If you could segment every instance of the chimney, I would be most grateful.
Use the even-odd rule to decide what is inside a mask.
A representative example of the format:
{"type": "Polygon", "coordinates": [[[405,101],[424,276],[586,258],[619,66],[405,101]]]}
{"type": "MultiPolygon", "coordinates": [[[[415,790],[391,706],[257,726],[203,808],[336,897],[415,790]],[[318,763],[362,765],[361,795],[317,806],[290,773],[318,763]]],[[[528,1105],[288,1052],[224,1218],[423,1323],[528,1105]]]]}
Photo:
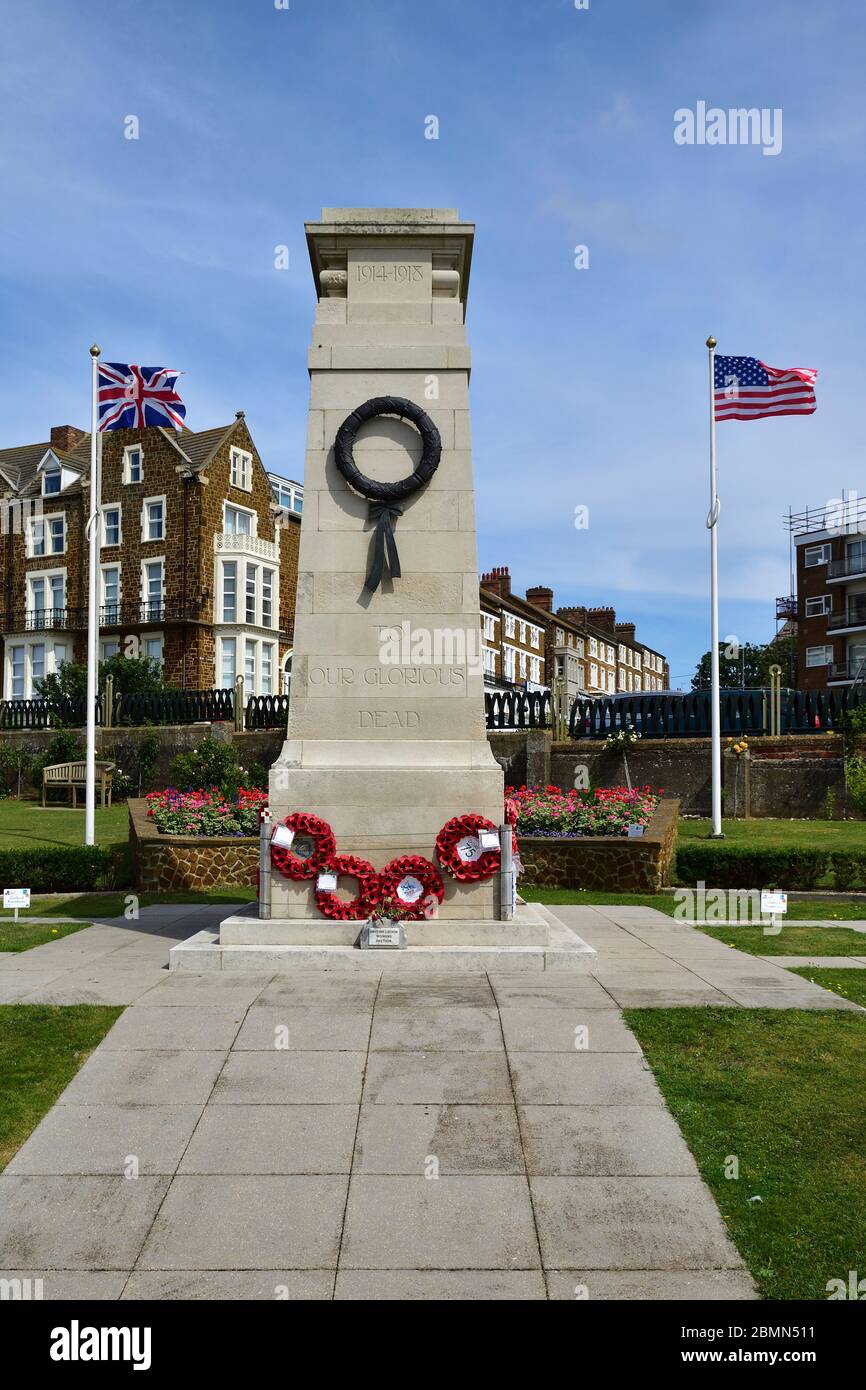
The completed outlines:
{"type": "Polygon", "coordinates": [[[71,452],[78,443],[86,437],[86,432],[70,425],[52,426],[50,432],[50,444],[60,452],[65,453],[71,452]]]}
{"type": "Polygon", "coordinates": [[[536,586],[526,590],[526,601],[536,607],[548,613],[552,613],[554,595],[552,589],[542,586],[536,586]]]}
{"type": "Polygon", "coordinates": [[[491,571],[481,575],[480,585],[504,599],[511,596],[511,581],[508,566],[504,567],[494,567],[491,571]]]}
{"type": "Polygon", "coordinates": [[[611,607],[594,607],[587,610],[587,618],[590,623],[607,632],[614,633],[616,626],[616,618],[615,609],[611,607]]]}
{"type": "Polygon", "coordinates": [[[561,607],[557,610],[557,615],[568,621],[580,626],[586,625],[587,619],[587,611],[585,607],[581,606],[572,606],[570,607],[561,607]]]}
{"type": "Polygon", "coordinates": [[[632,644],[635,642],[636,624],[631,622],[616,622],[615,629],[617,635],[622,637],[624,641],[632,644]]]}

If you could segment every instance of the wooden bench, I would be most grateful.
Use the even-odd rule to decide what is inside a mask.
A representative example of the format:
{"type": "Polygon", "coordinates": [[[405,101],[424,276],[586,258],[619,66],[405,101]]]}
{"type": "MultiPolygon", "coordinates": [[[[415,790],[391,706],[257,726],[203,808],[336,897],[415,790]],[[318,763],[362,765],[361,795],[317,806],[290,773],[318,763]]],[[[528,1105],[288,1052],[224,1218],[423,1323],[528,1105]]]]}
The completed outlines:
{"type": "MultiPolygon", "coordinates": [[[[42,806],[46,807],[46,793],[49,787],[71,788],[73,808],[77,808],[77,789],[86,787],[86,765],[84,761],[48,765],[42,769],[42,806]]],[[[101,797],[101,806],[111,805],[113,763],[96,761],[95,766],[95,786],[101,797]]]]}

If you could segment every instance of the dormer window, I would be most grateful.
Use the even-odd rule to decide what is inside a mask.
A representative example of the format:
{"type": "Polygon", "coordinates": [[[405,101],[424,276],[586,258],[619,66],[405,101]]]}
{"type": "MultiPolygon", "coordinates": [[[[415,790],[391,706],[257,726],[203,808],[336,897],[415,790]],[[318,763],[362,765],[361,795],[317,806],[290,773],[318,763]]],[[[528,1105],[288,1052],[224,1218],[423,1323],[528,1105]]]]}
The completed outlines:
{"type": "Polygon", "coordinates": [[[123,483],[128,484],[135,484],[143,482],[143,453],[140,446],[129,446],[124,450],[123,463],[123,483]]]}
{"type": "Polygon", "coordinates": [[[42,478],[42,492],[43,496],[58,495],[61,491],[61,470],[59,466],[53,466],[45,469],[42,478]]]}

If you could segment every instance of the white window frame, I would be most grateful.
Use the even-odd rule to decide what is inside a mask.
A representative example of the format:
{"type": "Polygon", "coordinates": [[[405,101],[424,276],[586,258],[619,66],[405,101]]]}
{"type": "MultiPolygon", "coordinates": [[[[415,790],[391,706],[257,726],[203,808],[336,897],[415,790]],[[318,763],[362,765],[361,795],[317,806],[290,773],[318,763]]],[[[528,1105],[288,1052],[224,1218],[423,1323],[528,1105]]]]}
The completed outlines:
{"type": "Polygon", "coordinates": [[[806,648],[805,661],[806,668],[818,668],[832,664],[833,654],[833,650],[832,645],[827,644],[806,648]]]}
{"type": "Polygon", "coordinates": [[[65,567],[43,569],[29,571],[26,576],[26,608],[28,612],[42,611],[49,612],[57,611],[54,604],[46,604],[44,609],[38,611],[33,598],[33,587],[34,581],[43,580],[47,582],[47,598],[51,588],[51,580],[60,576],[63,581],[63,601],[60,607],[61,612],[67,605],[67,571],[65,567]]]}
{"type": "Polygon", "coordinates": [[[222,529],[224,535],[235,535],[239,534],[248,535],[252,538],[257,537],[257,530],[258,514],[254,509],[243,506],[231,501],[223,500],[223,524],[222,529]],[[240,514],[244,514],[250,517],[250,532],[230,532],[227,527],[227,515],[229,510],[240,514]]]}
{"type": "Polygon", "coordinates": [[[103,506],[101,513],[101,548],[112,548],[123,544],[123,511],[121,503],[113,503],[108,506],[103,506]],[[118,516],[118,541],[108,543],[106,518],[109,512],[116,512],[118,516]]]}
{"type": "Polygon", "coordinates": [[[598,688],[599,684],[598,675],[598,667],[596,662],[590,662],[590,685],[594,688],[598,688]]]}
{"type": "Polygon", "coordinates": [[[108,606],[105,575],[108,570],[116,570],[118,577],[117,589],[118,595],[115,606],[118,610],[117,619],[104,619],[105,622],[112,622],[121,620],[119,611],[122,603],[122,567],[119,559],[100,564],[100,611],[108,606]]]}
{"type": "Polygon", "coordinates": [[[514,615],[506,612],[505,617],[505,636],[509,638],[515,638],[515,633],[516,619],[514,615]]]}
{"type": "Polygon", "coordinates": [[[831,547],[829,543],[823,543],[818,545],[806,546],[804,549],[804,568],[812,568],[817,567],[828,562],[831,556],[831,547]]]}
{"type": "Polygon", "coordinates": [[[232,446],[230,453],[230,485],[248,493],[252,491],[252,471],[253,457],[251,453],[236,446],[232,446]]]}
{"type": "Polygon", "coordinates": [[[166,540],[167,524],[167,500],[165,495],[157,495],[143,498],[141,509],[141,544],[164,544],[166,540]],[[149,529],[149,523],[148,508],[155,504],[161,504],[162,510],[162,519],[161,532],[159,536],[150,537],[147,533],[149,529]]]}
{"type": "Polygon", "coordinates": [[[34,647],[44,647],[44,664],[43,677],[55,673],[64,662],[57,660],[57,647],[62,646],[67,655],[63,659],[69,661],[69,643],[55,643],[43,633],[41,635],[7,643],[4,655],[3,672],[4,699],[29,699],[34,697],[35,693],[33,682],[33,660],[32,655],[34,647]],[[13,653],[17,650],[23,651],[23,666],[22,670],[23,694],[12,694],[13,653]]]}
{"type": "Polygon", "coordinates": [[[60,495],[63,490],[63,472],[62,467],[59,462],[44,469],[42,473],[41,486],[41,495],[44,497],[55,497],[60,495]],[[59,487],[55,490],[48,491],[45,486],[48,476],[59,478],[59,487]]]}
{"type": "Polygon", "coordinates": [[[220,683],[215,688],[233,688],[237,675],[237,650],[238,636],[234,634],[218,635],[215,666],[215,675],[220,683]],[[225,657],[226,649],[230,644],[233,648],[234,656],[232,667],[234,673],[227,687],[224,677],[225,657]]]}
{"type": "Polygon", "coordinates": [[[157,659],[162,667],[164,664],[164,634],[161,632],[147,632],[141,635],[141,648],[142,656],[147,657],[151,655],[146,649],[148,643],[159,642],[159,656],[151,659],[157,659]]]}
{"type": "Polygon", "coordinates": [[[805,602],[804,616],[808,618],[824,616],[828,614],[832,611],[832,595],[820,595],[816,596],[806,597],[805,602]],[[820,605],[820,607],[815,607],[815,605],[820,605]]]}
{"type": "Polygon", "coordinates": [[[122,466],[122,477],[124,485],[141,485],[144,481],[144,451],[141,444],[131,444],[124,447],[122,466]],[[139,454],[139,477],[133,481],[131,474],[131,456],[134,452],[139,454]]]}
{"type": "Polygon", "coordinates": [[[218,567],[219,582],[218,597],[218,604],[220,616],[220,622],[235,624],[239,622],[238,611],[238,589],[239,563],[237,559],[222,559],[218,567]],[[234,614],[230,617],[225,614],[225,573],[228,566],[234,570],[234,614]]]}
{"type": "Polygon", "coordinates": [[[27,558],[48,558],[53,555],[65,554],[67,549],[67,521],[65,512],[58,513],[47,513],[37,517],[30,517],[27,524],[25,551],[27,558]],[[63,538],[61,550],[48,549],[47,545],[50,534],[50,523],[59,519],[62,521],[63,538]],[[43,549],[41,553],[36,550],[35,527],[43,527],[43,549]]]}
{"type": "Polygon", "coordinates": [[[120,637],[115,638],[108,638],[100,640],[100,660],[103,661],[109,660],[112,656],[119,654],[121,649],[120,644],[120,637]],[[107,653],[108,647],[116,649],[107,653]]]}
{"type": "Polygon", "coordinates": [[[166,573],[164,556],[148,556],[140,561],[140,602],[142,617],[142,621],[160,621],[164,615],[165,603],[165,585],[166,573]],[[158,563],[161,567],[161,593],[159,603],[161,613],[159,618],[154,618],[147,616],[146,611],[154,601],[149,597],[147,582],[147,567],[158,563]]]}

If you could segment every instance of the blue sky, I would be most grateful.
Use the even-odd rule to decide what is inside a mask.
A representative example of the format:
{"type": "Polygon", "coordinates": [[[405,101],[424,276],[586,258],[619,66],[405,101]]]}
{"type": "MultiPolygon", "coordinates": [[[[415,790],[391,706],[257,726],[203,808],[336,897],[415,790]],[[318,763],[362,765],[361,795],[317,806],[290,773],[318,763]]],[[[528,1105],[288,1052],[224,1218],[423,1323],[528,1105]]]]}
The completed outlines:
{"type": "Polygon", "coordinates": [[[314,298],[302,227],[328,205],[453,206],[478,225],[469,314],[480,567],[509,563],[516,589],[550,583],[559,603],[611,604],[671,660],[673,684],[686,684],[707,639],[707,333],[715,332],[721,352],[756,355],[774,366],[817,366],[819,408],[815,416],[719,426],[721,631],[758,642],[773,633],[773,599],[788,590],[788,551],[781,513],[866,487],[862,457],[862,387],[857,387],[864,284],[865,7],[857,0],[725,0],[591,0],[586,12],[569,0],[364,0],[291,0],[287,12],[268,0],[42,1],[27,6],[3,4],[0,164],[4,201],[0,402],[5,446],[45,437],[51,423],[87,423],[89,343],[99,341],[107,358],[179,366],[192,428],[221,424],[243,407],[267,467],[301,475],[308,386],[305,361],[314,298]],[[783,152],[774,158],[751,146],[676,146],[673,112],[702,100],[713,106],[782,108],[783,152]],[[290,270],[274,270],[274,246],[289,245],[290,270]],[[589,530],[574,530],[574,506],[590,507],[589,530]],[[590,269],[574,269],[575,244],[589,246],[590,269]],[[425,116],[439,117],[440,139],[424,139],[425,116]],[[124,139],[126,116],[139,117],[140,139],[124,139]]]}

